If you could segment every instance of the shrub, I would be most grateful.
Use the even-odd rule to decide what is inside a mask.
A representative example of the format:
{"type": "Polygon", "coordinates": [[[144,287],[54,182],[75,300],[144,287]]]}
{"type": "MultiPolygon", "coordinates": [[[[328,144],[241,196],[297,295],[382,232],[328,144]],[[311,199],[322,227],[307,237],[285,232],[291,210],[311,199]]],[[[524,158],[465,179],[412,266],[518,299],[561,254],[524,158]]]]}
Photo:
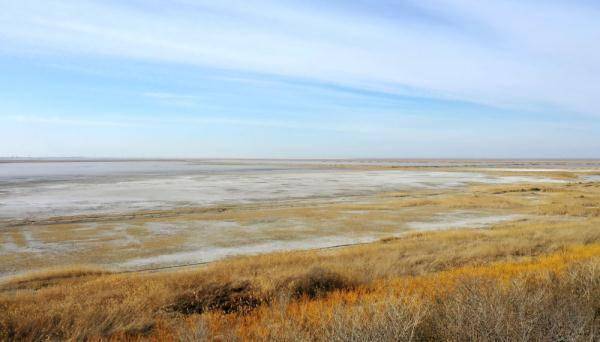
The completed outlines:
{"type": "Polygon", "coordinates": [[[425,329],[425,337],[429,339],[456,341],[468,340],[491,341],[527,341],[531,340],[544,341],[556,340],[565,341],[594,340],[600,332],[600,300],[600,281],[597,264],[576,265],[565,275],[559,277],[552,273],[542,276],[542,279],[531,278],[515,279],[507,286],[503,286],[494,281],[479,279],[464,279],[452,294],[446,298],[435,302],[430,310],[432,314],[429,318],[429,329],[425,329]]]}
{"type": "Polygon", "coordinates": [[[288,290],[292,297],[298,298],[303,297],[314,298],[319,297],[336,290],[349,290],[355,288],[359,285],[357,281],[352,280],[335,272],[316,267],[318,268],[313,268],[306,273],[302,275],[286,279],[280,284],[279,288],[288,290]]]}
{"type": "Polygon", "coordinates": [[[260,305],[263,301],[257,291],[248,280],[235,283],[230,282],[222,283],[210,283],[195,289],[189,290],[180,295],[176,298],[175,303],[171,306],[172,310],[185,314],[191,314],[217,310],[227,313],[238,312],[246,312],[260,305]]]}

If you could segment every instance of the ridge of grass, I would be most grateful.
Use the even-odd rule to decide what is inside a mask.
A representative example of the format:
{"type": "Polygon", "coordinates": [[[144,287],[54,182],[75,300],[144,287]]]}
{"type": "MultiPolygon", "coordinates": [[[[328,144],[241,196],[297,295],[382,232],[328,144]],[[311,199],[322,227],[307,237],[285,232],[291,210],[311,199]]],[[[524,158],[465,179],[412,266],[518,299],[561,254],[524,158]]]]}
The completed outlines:
{"type": "MultiPolygon", "coordinates": [[[[418,233],[388,241],[327,251],[290,252],[232,258],[203,267],[183,271],[146,274],[115,274],[76,272],[69,278],[60,276],[49,282],[47,276],[23,277],[0,290],[0,339],[11,340],[74,339],[130,339],[145,338],[168,339],[221,338],[227,340],[292,339],[291,331],[301,340],[318,339],[315,333],[336,340],[348,340],[347,332],[366,338],[377,338],[377,332],[409,334],[433,334],[432,312],[459,310],[455,307],[435,304],[438,299],[450,306],[448,296],[441,296],[466,286],[462,293],[469,289],[481,297],[501,303],[503,296],[512,296],[510,292],[492,292],[501,288],[496,281],[501,278],[510,287],[514,281],[554,290],[552,277],[562,277],[572,265],[586,262],[596,268],[600,254],[598,218],[587,218],[585,223],[556,220],[540,222],[521,221],[496,226],[488,230],[461,230],[418,233]],[[541,273],[538,278],[521,275],[541,273]],[[39,286],[38,281],[46,281],[45,286],[39,286]]],[[[590,307],[578,299],[582,290],[595,292],[599,273],[595,271],[571,280],[559,292],[574,290],[568,298],[586,311],[576,313],[588,321],[590,307]],[[586,283],[584,288],[574,287],[578,281],[586,283]]],[[[535,286],[514,288],[520,296],[541,295],[535,286]]],[[[505,310],[518,310],[517,304],[505,310]]]]}

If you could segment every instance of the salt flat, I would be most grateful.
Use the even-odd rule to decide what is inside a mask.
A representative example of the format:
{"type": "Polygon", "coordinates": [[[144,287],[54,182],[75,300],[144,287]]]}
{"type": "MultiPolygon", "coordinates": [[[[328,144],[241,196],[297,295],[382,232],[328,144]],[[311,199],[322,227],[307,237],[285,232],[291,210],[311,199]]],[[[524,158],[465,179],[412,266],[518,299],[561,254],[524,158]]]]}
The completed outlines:
{"type": "Polygon", "coordinates": [[[595,182],[597,175],[579,172],[563,174],[564,164],[556,165],[557,174],[546,170],[536,173],[524,163],[522,172],[497,173],[497,169],[470,169],[438,167],[432,162],[421,170],[411,165],[399,169],[389,162],[344,164],[321,161],[313,164],[303,162],[209,161],[100,161],[102,162],[0,163],[0,274],[10,274],[44,267],[74,264],[93,264],[116,268],[135,269],[211,261],[230,256],[296,249],[322,248],[343,244],[367,242],[401,235],[414,231],[484,228],[517,220],[536,219],[540,206],[551,202],[552,192],[538,191],[545,186],[562,186],[572,182],[595,182]]]}
{"type": "Polygon", "coordinates": [[[128,212],[147,209],[169,209],[186,206],[204,206],[227,203],[232,204],[274,200],[361,195],[378,192],[422,188],[444,188],[462,186],[471,183],[560,182],[544,176],[535,177],[489,175],[479,172],[414,171],[406,170],[343,170],[318,166],[300,166],[292,164],[222,164],[175,161],[155,162],[73,162],[51,163],[0,163],[0,220],[35,219],[69,215],[128,212]]]}

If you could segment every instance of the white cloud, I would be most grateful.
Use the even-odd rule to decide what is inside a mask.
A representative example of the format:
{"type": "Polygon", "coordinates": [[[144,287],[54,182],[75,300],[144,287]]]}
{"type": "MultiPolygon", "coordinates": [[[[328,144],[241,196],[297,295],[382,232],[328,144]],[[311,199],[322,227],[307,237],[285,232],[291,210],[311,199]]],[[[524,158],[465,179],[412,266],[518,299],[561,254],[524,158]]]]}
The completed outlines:
{"type": "Polygon", "coordinates": [[[69,118],[53,116],[22,115],[15,115],[13,116],[6,116],[6,119],[20,123],[29,124],[43,124],[75,126],[94,126],[117,127],[122,127],[131,126],[132,124],[124,121],[110,120],[81,119],[79,118],[69,118]]]}
{"type": "MultiPolygon", "coordinates": [[[[1,1],[0,24],[0,52],[13,54],[28,53],[122,58],[194,65],[282,75],[392,91],[399,86],[407,86],[435,95],[501,106],[555,108],[561,111],[600,116],[600,49],[596,44],[600,39],[599,9],[573,1],[520,1],[428,0],[409,3],[455,24],[455,29],[431,24],[430,19],[406,20],[406,16],[381,18],[376,11],[358,11],[306,2],[256,1],[174,1],[154,6],[156,2],[131,4],[113,1],[6,1],[1,1]]],[[[173,98],[161,100],[193,105],[195,99],[173,98]]],[[[377,9],[381,2],[373,1],[370,6],[377,9]]]]}
{"type": "Polygon", "coordinates": [[[153,99],[159,102],[159,103],[183,107],[195,107],[198,103],[198,99],[196,96],[163,92],[146,92],[141,95],[153,99]]]}
{"type": "Polygon", "coordinates": [[[43,125],[74,126],[113,127],[142,127],[162,125],[186,125],[207,126],[211,125],[230,126],[241,126],[271,128],[294,129],[325,131],[343,132],[365,134],[380,134],[386,127],[376,126],[369,124],[357,124],[331,123],[317,124],[306,122],[275,120],[267,120],[231,117],[206,116],[200,117],[181,117],[173,116],[169,118],[146,116],[111,116],[110,119],[105,120],[52,116],[30,115],[10,115],[5,117],[0,116],[0,121],[5,120],[24,124],[43,125]]]}

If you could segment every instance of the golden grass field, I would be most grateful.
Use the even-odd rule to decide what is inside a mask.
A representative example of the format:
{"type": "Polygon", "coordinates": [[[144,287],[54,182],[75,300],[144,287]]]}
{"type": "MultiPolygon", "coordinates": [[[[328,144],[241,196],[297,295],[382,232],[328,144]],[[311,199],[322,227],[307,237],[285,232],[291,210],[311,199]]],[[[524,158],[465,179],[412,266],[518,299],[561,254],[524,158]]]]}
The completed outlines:
{"type": "MultiPolygon", "coordinates": [[[[147,260],[159,256],[191,251],[223,249],[236,250],[245,246],[284,242],[295,243],[297,248],[308,248],[325,240],[342,238],[350,242],[396,236],[412,230],[413,223],[438,221],[442,223],[462,215],[468,218],[503,217],[520,214],[523,218],[542,215],[571,219],[581,215],[572,211],[579,210],[596,216],[599,210],[594,204],[596,194],[572,180],[581,173],[567,177],[561,172],[546,172],[542,175],[567,182],[573,181],[569,186],[557,183],[541,184],[485,185],[434,189],[424,189],[335,198],[322,198],[207,207],[141,211],[136,213],[56,217],[29,222],[16,221],[4,226],[0,225],[0,243],[13,247],[11,253],[0,253],[0,274],[11,274],[58,265],[85,264],[104,265],[108,267],[124,264],[127,269],[153,267],[152,263],[136,265],[136,260],[147,260]],[[584,197],[578,199],[575,194],[580,192],[584,197]]],[[[189,261],[174,257],[173,263],[181,264],[189,261]]],[[[453,228],[449,225],[438,228],[453,228]]],[[[259,250],[270,250],[268,246],[259,250]]]]}
{"type": "MultiPolygon", "coordinates": [[[[241,223],[269,219],[297,219],[320,228],[323,222],[336,222],[335,229],[346,226],[355,232],[370,231],[369,223],[377,222],[383,234],[378,242],[341,248],[284,252],[234,257],[206,265],[166,271],[125,273],[117,269],[81,265],[59,267],[5,278],[0,287],[0,340],[257,340],[355,341],[374,340],[485,340],[594,341],[600,339],[600,182],[584,182],[562,175],[566,182],[558,184],[476,185],[460,189],[406,193],[386,193],[345,202],[303,202],[288,206],[236,207],[220,210],[154,213],[153,217],[141,216],[129,220],[233,220],[241,223]],[[453,229],[437,231],[400,231],[395,223],[453,210],[476,210],[488,213],[518,214],[520,218],[479,229],[453,229]],[[361,215],[345,216],[348,211],[361,211],[361,215]]],[[[65,228],[80,222],[62,222],[59,227],[65,228]]],[[[43,222],[38,224],[52,229],[58,228],[43,222]]],[[[92,260],[92,254],[82,261],[92,260]]]]}

